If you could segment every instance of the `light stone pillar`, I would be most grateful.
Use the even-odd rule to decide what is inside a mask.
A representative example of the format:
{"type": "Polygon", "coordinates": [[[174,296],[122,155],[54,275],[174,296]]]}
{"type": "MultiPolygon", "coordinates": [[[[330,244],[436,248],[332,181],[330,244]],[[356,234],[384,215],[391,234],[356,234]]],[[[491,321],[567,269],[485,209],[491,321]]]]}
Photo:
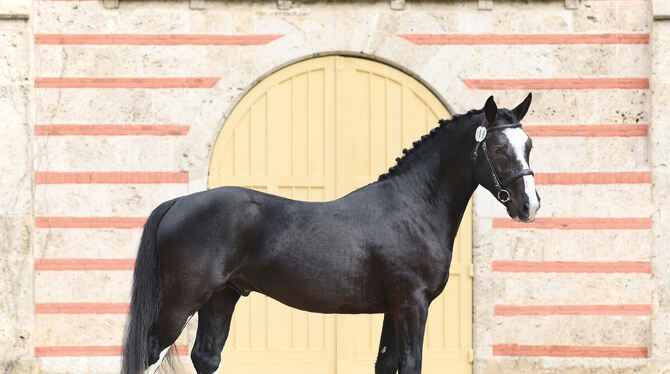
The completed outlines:
{"type": "Polygon", "coordinates": [[[30,16],[32,0],[2,0],[0,4],[0,114],[2,135],[0,141],[0,291],[1,298],[0,309],[0,373],[37,373],[37,365],[33,355],[34,306],[33,301],[33,259],[31,249],[32,213],[32,185],[33,181],[32,154],[31,101],[32,97],[31,54],[32,29],[30,16]]]}
{"type": "Polygon", "coordinates": [[[670,373],[670,271],[670,201],[670,40],[670,0],[653,0],[652,4],[654,20],[652,25],[651,42],[652,63],[651,70],[651,123],[649,133],[653,207],[652,224],[653,239],[652,244],[652,271],[656,287],[653,300],[652,330],[651,345],[649,354],[654,372],[661,373],[670,373]]]}

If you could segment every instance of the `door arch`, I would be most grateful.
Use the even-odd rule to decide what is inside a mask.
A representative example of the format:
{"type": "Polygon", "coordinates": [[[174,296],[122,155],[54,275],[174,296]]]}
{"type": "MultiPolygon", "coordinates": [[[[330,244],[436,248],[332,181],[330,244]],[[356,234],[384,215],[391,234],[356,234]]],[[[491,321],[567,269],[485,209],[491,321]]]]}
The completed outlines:
{"type": "MultiPolygon", "coordinates": [[[[208,189],[225,185],[238,185],[301,200],[321,201],[334,199],[374,180],[392,164],[402,149],[437,125],[437,119],[450,117],[445,104],[423,84],[405,72],[380,62],[353,56],[330,55],[308,59],[283,67],[258,82],[234,107],[217,138],[212,154],[208,180],[208,189]]],[[[309,313],[292,309],[262,295],[253,294],[238,303],[223,358],[222,371],[253,373],[284,372],[295,374],[342,373],[372,373],[381,327],[381,315],[338,316],[309,313]]],[[[467,209],[456,241],[449,283],[446,291],[431,304],[424,348],[424,373],[454,372],[471,373],[472,355],[471,208],[467,209]]]]}

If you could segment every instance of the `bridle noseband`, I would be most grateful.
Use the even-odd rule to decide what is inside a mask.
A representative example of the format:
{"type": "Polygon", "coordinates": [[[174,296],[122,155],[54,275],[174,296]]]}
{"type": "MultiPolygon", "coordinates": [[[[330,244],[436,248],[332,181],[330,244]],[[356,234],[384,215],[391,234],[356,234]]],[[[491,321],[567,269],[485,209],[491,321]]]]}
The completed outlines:
{"type": "Polygon", "coordinates": [[[484,155],[492,174],[497,198],[500,202],[505,203],[510,201],[510,194],[506,189],[511,183],[524,176],[531,175],[535,175],[531,169],[524,169],[515,173],[501,181],[501,180],[497,173],[487,146],[486,139],[487,135],[492,132],[502,130],[509,128],[513,128],[522,127],[521,123],[508,124],[495,126],[488,128],[484,127],[484,123],[478,127],[475,133],[475,139],[477,143],[474,152],[474,158],[477,158],[478,147],[481,145],[484,155]]]}

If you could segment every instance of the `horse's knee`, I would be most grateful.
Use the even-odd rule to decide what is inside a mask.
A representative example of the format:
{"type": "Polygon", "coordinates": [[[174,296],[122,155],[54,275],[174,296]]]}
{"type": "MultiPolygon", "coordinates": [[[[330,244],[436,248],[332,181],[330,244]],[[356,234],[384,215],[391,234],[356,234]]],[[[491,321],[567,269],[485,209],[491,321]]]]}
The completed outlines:
{"type": "Polygon", "coordinates": [[[221,361],[221,356],[220,352],[215,352],[203,350],[196,347],[194,347],[191,353],[191,359],[198,374],[211,374],[217,371],[220,365],[221,361]]]}

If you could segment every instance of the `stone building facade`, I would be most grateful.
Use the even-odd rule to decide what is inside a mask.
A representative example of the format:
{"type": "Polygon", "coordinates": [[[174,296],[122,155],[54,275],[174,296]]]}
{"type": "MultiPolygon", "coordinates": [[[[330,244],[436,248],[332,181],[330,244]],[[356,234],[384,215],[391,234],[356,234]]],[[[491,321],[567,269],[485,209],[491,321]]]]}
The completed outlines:
{"type": "MultiPolygon", "coordinates": [[[[534,225],[514,224],[493,198],[483,189],[475,193],[472,214],[473,372],[484,373],[670,373],[670,198],[670,150],[670,0],[462,1],[223,1],[5,0],[0,5],[0,150],[0,222],[0,369],[6,373],[118,373],[120,341],[134,255],[144,217],[162,201],[206,188],[212,148],[224,122],[242,96],[260,79],[281,66],[317,54],[352,54],[389,63],[421,80],[456,113],[480,107],[491,93],[501,106],[514,106],[531,90],[535,99],[523,124],[536,144],[531,159],[543,205],[534,225]]],[[[195,331],[190,326],[180,341],[191,343],[195,331]]]]}

